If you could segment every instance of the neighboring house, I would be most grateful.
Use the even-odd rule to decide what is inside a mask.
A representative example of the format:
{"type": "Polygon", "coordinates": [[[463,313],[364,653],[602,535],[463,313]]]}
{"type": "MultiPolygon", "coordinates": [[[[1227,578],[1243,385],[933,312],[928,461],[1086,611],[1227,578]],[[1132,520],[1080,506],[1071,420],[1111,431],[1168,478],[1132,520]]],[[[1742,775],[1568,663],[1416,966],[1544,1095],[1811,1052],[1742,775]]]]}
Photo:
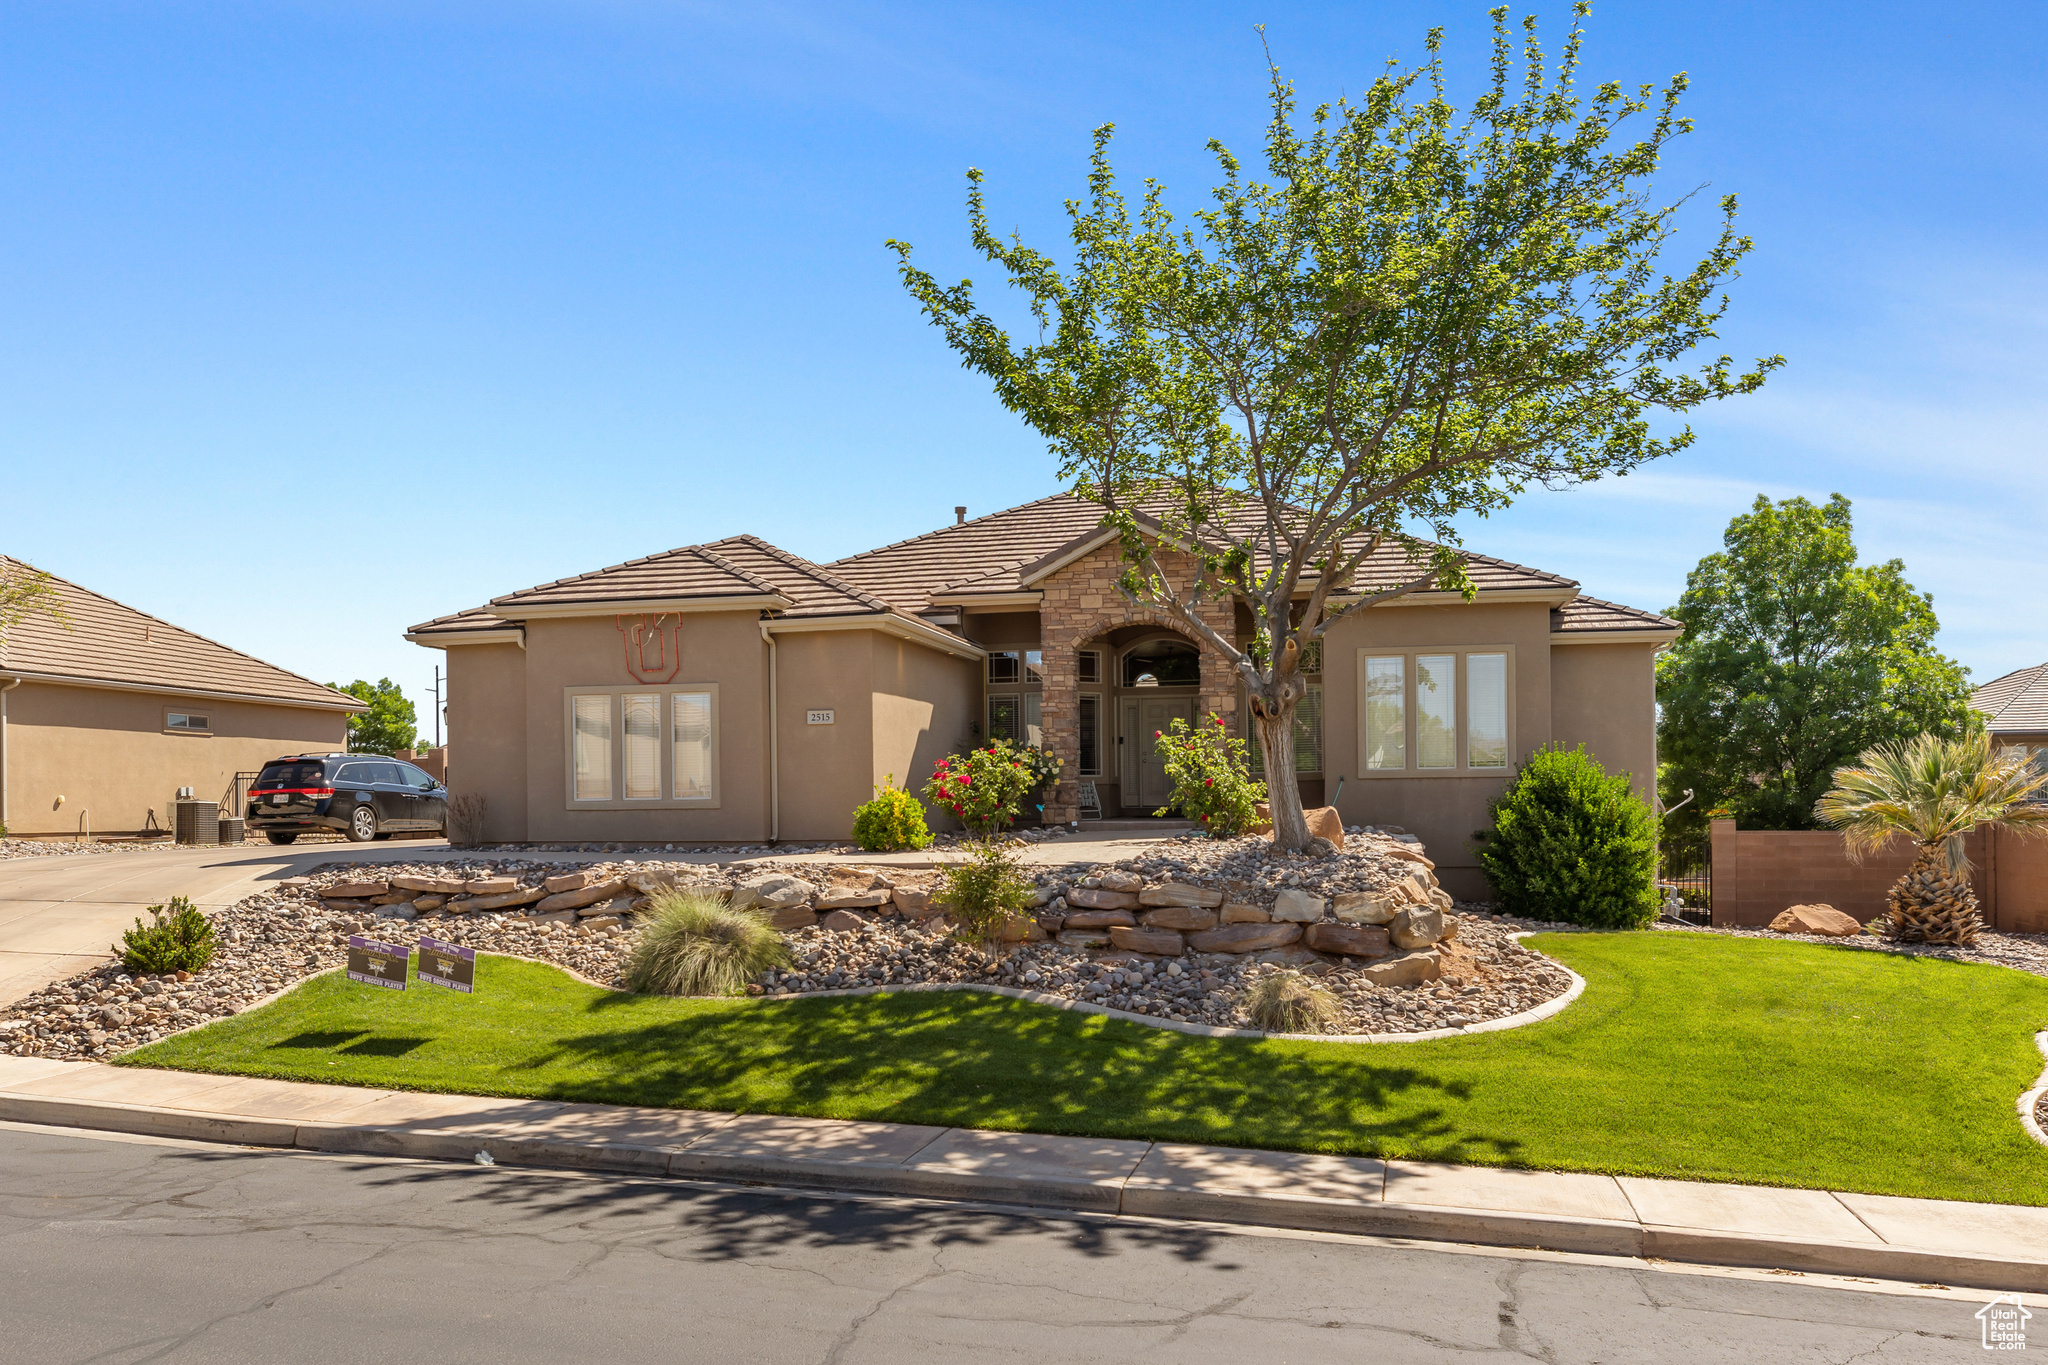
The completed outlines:
{"type": "Polygon", "coordinates": [[[1972,706],[1987,716],[1989,732],[1996,743],[2027,748],[2037,764],[2048,766],[2048,663],[2015,671],[1985,684],[1972,692],[1972,706]]]}
{"type": "MultiPolygon", "coordinates": [[[[821,566],[746,536],[676,550],[494,599],[489,605],[415,626],[406,639],[449,651],[449,728],[464,750],[459,787],[486,797],[490,839],[706,841],[845,838],[853,807],[888,777],[916,791],[939,756],[993,737],[1044,745],[1068,763],[1045,818],[1076,819],[1086,782],[1104,816],[1150,815],[1169,794],[1151,738],[1171,721],[1217,715],[1241,732],[1241,685],[1220,659],[1161,614],[1129,604],[1117,593],[1118,547],[1097,506],[1065,493],[821,566]]],[[[1583,743],[1612,770],[1629,772],[1647,799],[1655,781],[1654,654],[1679,634],[1668,618],[1582,596],[1570,579],[1473,554],[1467,560],[1478,598],[1424,591],[1362,613],[1328,632],[1300,715],[1299,774],[1308,804],[1336,802],[1348,823],[1400,824],[1423,837],[1454,895],[1484,891],[1471,841],[1516,762],[1544,742],[1583,743]]],[[[1362,584],[1392,583],[1414,571],[1391,549],[1367,565],[1362,584]]],[[[1218,631],[1248,638],[1250,614],[1224,599],[1210,617],[1218,631]]]]}
{"type": "MultiPolygon", "coordinates": [[[[169,825],[178,790],[188,787],[199,800],[216,800],[228,791],[238,772],[252,772],[277,755],[345,749],[348,716],[364,705],[343,694],[187,631],[64,580],[52,579],[71,629],[38,612],[14,627],[0,647],[0,820],[12,835],[125,833],[169,825]]],[[[9,568],[29,567],[0,556],[9,568]]]]}

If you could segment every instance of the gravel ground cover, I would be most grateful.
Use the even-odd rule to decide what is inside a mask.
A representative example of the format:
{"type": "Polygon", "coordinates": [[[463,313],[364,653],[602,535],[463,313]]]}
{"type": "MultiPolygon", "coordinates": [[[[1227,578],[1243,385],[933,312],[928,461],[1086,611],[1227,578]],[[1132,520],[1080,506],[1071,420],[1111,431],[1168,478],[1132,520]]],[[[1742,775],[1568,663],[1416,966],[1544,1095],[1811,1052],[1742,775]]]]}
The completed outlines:
{"type": "Polygon", "coordinates": [[[1857,950],[1882,952],[1896,955],[2005,966],[2048,978],[2048,935],[1981,931],[1974,945],[1899,944],[1869,933],[1844,937],[1780,933],[1761,926],[1709,926],[1675,923],[1659,920],[1654,927],[1662,931],[1801,942],[1857,950]]]}
{"type": "MultiPolygon", "coordinates": [[[[867,986],[962,982],[1013,986],[1170,1020],[1249,1028],[1244,994],[1260,976],[1300,968],[1337,999],[1342,1019],[1335,1032],[1397,1034],[1462,1027],[1526,1010],[1569,989],[1570,973],[1513,937],[1535,927],[1464,905],[1444,916],[1448,937],[1428,950],[1431,979],[1389,986],[1372,979],[1373,962],[1291,946],[1255,953],[1190,953],[1168,957],[1058,941],[1068,897],[1106,879],[1220,887],[1253,900],[1293,889],[1323,896],[1378,889],[1415,872],[1420,854],[1396,837],[1363,832],[1340,854],[1321,856],[1276,855],[1261,839],[1177,841],[1117,864],[1077,864],[1040,873],[1039,941],[999,945],[992,953],[960,941],[945,915],[795,911],[806,924],[788,929],[793,964],[750,985],[749,994],[785,997],[867,986]]],[[[412,947],[422,936],[565,967],[604,987],[619,987],[646,897],[630,887],[611,899],[542,915],[533,904],[446,914],[440,898],[393,891],[391,904],[335,900],[333,890],[354,881],[405,878],[497,879],[538,893],[546,879],[577,876],[594,886],[687,884],[723,890],[778,877],[875,876],[869,869],[744,859],[717,867],[631,858],[565,864],[538,857],[475,856],[415,863],[329,863],[213,915],[219,947],[208,968],[186,977],[130,978],[116,961],[54,984],[0,1011],[0,1053],[104,1059],[241,1010],[310,976],[343,965],[352,932],[412,947]]],[[[937,872],[897,871],[904,886],[933,889],[937,872]]]]}

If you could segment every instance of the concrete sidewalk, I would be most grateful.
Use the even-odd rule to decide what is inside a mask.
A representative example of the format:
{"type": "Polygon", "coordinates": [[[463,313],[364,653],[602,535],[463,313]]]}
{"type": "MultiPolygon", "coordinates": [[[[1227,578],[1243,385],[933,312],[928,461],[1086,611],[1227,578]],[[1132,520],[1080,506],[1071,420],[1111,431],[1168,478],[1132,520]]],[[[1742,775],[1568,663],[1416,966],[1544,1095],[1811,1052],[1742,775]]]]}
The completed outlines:
{"type": "Polygon", "coordinates": [[[0,1120],[265,1146],[467,1161],[486,1150],[495,1162],[796,1186],[1706,1263],[1763,1267],[2012,1291],[2048,1292],[2048,1209],[1863,1195],[921,1126],[415,1093],[0,1056],[0,1120]]]}

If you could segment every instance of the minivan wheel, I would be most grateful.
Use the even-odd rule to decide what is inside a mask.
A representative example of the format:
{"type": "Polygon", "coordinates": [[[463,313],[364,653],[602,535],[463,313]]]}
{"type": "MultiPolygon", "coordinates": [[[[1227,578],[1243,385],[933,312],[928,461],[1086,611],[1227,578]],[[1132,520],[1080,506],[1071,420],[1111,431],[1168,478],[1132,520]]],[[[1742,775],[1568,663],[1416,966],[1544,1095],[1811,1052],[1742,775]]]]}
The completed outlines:
{"type": "Polygon", "coordinates": [[[267,837],[272,844],[283,845],[293,844],[299,835],[296,831],[266,831],[267,837]]]}
{"type": "Polygon", "coordinates": [[[360,805],[355,808],[351,814],[347,837],[352,842],[369,842],[378,838],[378,824],[374,809],[368,805],[360,805]]]}

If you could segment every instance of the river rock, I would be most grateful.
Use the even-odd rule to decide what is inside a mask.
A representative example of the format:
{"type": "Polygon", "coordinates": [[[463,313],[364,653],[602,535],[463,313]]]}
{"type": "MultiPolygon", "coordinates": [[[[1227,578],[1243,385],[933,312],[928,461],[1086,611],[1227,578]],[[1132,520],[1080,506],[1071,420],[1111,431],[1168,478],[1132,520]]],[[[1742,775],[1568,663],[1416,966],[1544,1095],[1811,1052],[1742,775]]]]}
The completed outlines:
{"type": "Polygon", "coordinates": [[[819,928],[830,931],[845,933],[860,931],[868,923],[863,918],[845,909],[833,909],[819,917],[817,922],[819,928]]]}
{"type": "Polygon", "coordinates": [[[1116,892],[1136,893],[1141,891],[1145,885],[1144,878],[1135,872],[1119,870],[1112,870],[1101,873],[1096,879],[1100,889],[1116,892]]]}

